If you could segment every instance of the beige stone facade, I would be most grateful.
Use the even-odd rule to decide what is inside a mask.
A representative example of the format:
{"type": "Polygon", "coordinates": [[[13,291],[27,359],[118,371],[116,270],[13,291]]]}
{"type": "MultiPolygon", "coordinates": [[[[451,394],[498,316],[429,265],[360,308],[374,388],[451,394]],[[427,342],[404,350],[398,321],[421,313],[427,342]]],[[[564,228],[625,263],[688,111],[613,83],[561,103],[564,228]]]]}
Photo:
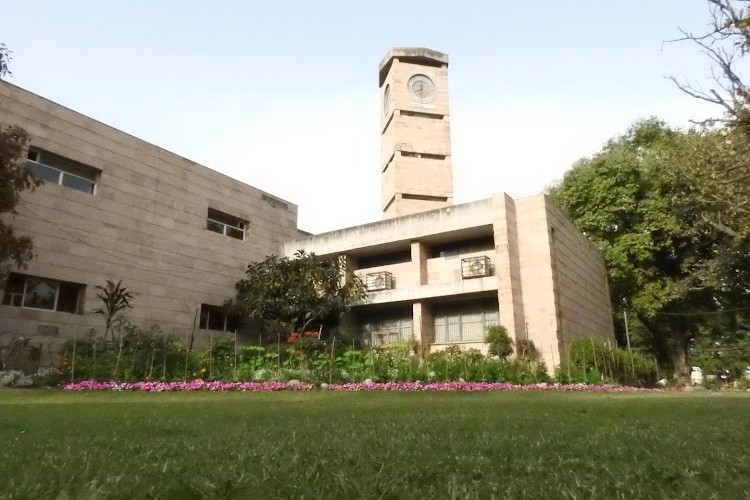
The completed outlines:
{"type": "Polygon", "coordinates": [[[570,341],[577,338],[590,337],[613,343],[614,337],[605,266],[601,256],[544,195],[514,200],[502,192],[492,198],[335,231],[284,243],[281,254],[290,255],[299,248],[321,255],[343,255],[371,290],[366,301],[354,308],[351,324],[375,344],[413,338],[435,351],[454,345],[486,351],[484,340],[487,326],[498,323],[504,325],[515,339],[531,339],[550,368],[558,365],[570,341]]]}
{"type": "Polygon", "coordinates": [[[179,337],[195,329],[197,337],[206,336],[207,317],[201,318],[201,305],[219,306],[234,295],[234,285],[249,262],[277,252],[280,242],[298,236],[296,206],[5,82],[0,82],[0,123],[20,125],[30,134],[30,163],[49,179],[32,193],[24,193],[12,222],[17,233],[33,237],[35,258],[10,281],[17,291],[12,294],[7,281],[0,284],[5,292],[0,311],[0,334],[73,336],[102,325],[102,318],[89,312],[100,305],[93,286],[104,285],[106,279],[119,280],[137,295],[129,319],[145,327],[155,324],[179,337]],[[52,301],[34,298],[35,292],[56,294],[52,301]]]}

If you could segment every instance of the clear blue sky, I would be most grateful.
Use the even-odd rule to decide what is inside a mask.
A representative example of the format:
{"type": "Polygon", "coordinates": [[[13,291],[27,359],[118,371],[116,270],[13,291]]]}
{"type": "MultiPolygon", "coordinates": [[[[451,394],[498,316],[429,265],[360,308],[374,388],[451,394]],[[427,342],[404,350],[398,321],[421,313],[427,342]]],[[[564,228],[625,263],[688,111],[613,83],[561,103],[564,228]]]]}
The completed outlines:
{"type": "Polygon", "coordinates": [[[705,0],[635,0],[612,2],[598,0],[478,1],[470,2],[427,0],[362,2],[348,1],[160,1],[0,0],[0,40],[14,50],[10,82],[300,205],[299,227],[316,233],[380,219],[378,62],[391,46],[423,46],[449,53],[450,100],[456,202],[472,201],[504,190],[515,197],[537,194],[561,175],[575,160],[598,150],[606,139],[622,132],[638,118],[656,115],[679,127],[719,111],[681,94],[665,77],[671,74],[704,85],[711,68],[694,46],[662,43],[678,35],[677,26],[700,31],[709,18],[705,0]]]}

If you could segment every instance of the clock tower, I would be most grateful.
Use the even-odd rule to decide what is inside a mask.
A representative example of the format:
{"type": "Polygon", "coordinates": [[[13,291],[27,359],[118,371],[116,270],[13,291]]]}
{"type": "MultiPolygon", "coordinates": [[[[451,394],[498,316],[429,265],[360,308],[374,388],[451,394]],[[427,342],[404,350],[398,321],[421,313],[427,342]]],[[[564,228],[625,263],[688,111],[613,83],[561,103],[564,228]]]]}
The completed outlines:
{"type": "Polygon", "coordinates": [[[396,217],[444,207],[452,204],[453,193],[447,75],[448,55],[425,48],[394,48],[389,51],[380,63],[379,72],[379,83],[382,107],[381,128],[381,169],[382,175],[381,204],[384,218],[396,217]]]}

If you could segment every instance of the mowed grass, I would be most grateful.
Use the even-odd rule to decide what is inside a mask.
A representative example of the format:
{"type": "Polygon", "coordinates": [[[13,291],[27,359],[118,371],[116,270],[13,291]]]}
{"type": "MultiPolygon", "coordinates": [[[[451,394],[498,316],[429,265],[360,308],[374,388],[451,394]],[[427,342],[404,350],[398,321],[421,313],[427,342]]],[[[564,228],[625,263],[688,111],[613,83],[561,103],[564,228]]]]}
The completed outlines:
{"type": "Polygon", "coordinates": [[[126,393],[65,393],[58,391],[0,391],[0,498],[349,498],[458,498],[562,498],[705,499],[750,498],[750,394],[728,394],[423,393],[182,393],[160,394],[126,393]]]}

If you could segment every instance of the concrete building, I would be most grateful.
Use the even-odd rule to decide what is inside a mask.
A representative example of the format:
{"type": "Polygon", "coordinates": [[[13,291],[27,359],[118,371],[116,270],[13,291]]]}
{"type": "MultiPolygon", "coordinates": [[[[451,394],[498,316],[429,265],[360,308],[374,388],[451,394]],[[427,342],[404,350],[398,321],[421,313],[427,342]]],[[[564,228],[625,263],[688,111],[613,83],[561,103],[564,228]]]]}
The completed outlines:
{"type": "Polygon", "coordinates": [[[448,55],[422,48],[394,48],[380,62],[379,79],[382,106],[381,137],[382,201],[383,221],[312,236],[284,243],[281,254],[292,255],[298,248],[321,255],[343,255],[370,290],[368,301],[354,308],[349,324],[375,344],[416,339],[433,351],[456,345],[485,351],[487,326],[503,324],[515,339],[531,339],[549,367],[558,365],[568,342],[585,336],[614,342],[614,336],[605,265],[600,254],[544,195],[515,200],[503,193],[472,203],[452,205],[453,196],[447,73],[448,55]]]}
{"type": "Polygon", "coordinates": [[[372,291],[365,303],[357,305],[347,321],[374,345],[415,338],[434,351],[454,345],[484,349],[487,326],[499,323],[507,327],[515,339],[531,338],[550,367],[559,363],[567,341],[588,336],[614,340],[605,268],[601,256],[544,195],[514,200],[505,194],[454,206],[448,89],[448,55],[422,48],[395,48],[386,55],[378,70],[383,113],[381,123],[382,221],[312,236],[297,230],[297,208],[293,204],[239,182],[5,82],[0,82],[0,123],[20,125],[32,136],[27,162],[46,183],[32,193],[25,193],[12,222],[18,232],[33,237],[36,256],[25,269],[13,273],[1,284],[0,334],[72,336],[102,325],[102,319],[89,313],[98,303],[95,286],[120,279],[137,295],[130,318],[144,327],[154,323],[180,337],[194,331],[199,338],[233,328],[217,307],[234,295],[234,286],[248,262],[276,253],[291,255],[300,248],[321,255],[344,256],[372,291]]]}
{"type": "Polygon", "coordinates": [[[197,336],[230,327],[218,307],[234,295],[234,286],[249,262],[277,252],[281,242],[297,236],[297,206],[259,190],[5,82],[0,82],[0,124],[20,125],[31,135],[28,164],[46,182],[34,191],[24,193],[11,224],[19,234],[32,236],[35,256],[26,269],[16,270],[0,286],[3,290],[0,311],[0,335],[57,335],[71,338],[103,324],[102,318],[89,312],[100,305],[95,286],[104,286],[107,279],[119,281],[137,295],[127,316],[142,326],[157,325],[178,337],[196,330],[197,336]]]}

